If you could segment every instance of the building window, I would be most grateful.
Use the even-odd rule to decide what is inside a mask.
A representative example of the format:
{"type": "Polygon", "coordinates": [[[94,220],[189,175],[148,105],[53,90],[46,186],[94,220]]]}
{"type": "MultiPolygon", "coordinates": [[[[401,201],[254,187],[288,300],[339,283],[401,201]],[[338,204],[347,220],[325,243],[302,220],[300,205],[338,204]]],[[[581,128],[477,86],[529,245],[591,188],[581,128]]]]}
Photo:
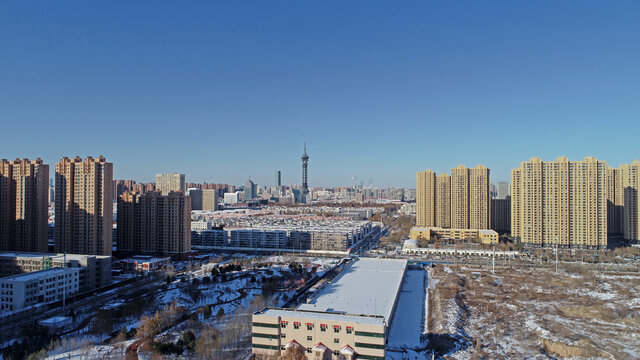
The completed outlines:
{"type": "Polygon", "coordinates": [[[312,352],[312,348],[308,347],[306,350],[307,353],[311,353],[312,352]]]}
{"type": "Polygon", "coordinates": [[[313,329],[313,325],[309,323],[305,325],[307,325],[307,330],[311,330],[313,329]]]}
{"type": "Polygon", "coordinates": [[[300,328],[300,324],[298,323],[294,323],[294,329],[299,329],[300,328]]]}
{"type": "Polygon", "coordinates": [[[351,327],[347,327],[346,329],[346,333],[348,334],[352,334],[353,329],[351,327]]]}
{"type": "Polygon", "coordinates": [[[312,336],[307,336],[307,341],[312,341],[312,336]]]}
{"type": "Polygon", "coordinates": [[[321,331],[324,332],[327,330],[327,325],[325,324],[321,324],[320,327],[321,331]]]}
{"type": "Polygon", "coordinates": [[[334,343],[338,344],[339,342],[339,338],[334,338],[334,343]]]}
{"type": "Polygon", "coordinates": [[[286,338],[286,334],[285,333],[281,333],[281,338],[286,338]]]}

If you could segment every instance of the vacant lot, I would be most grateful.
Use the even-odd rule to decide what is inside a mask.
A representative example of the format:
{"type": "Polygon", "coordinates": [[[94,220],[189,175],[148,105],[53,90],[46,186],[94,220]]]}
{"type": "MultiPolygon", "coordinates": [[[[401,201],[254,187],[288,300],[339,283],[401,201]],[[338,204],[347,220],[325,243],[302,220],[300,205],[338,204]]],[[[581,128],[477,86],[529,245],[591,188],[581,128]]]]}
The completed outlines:
{"type": "Polygon", "coordinates": [[[429,291],[429,310],[427,325],[430,342],[429,348],[445,359],[504,358],[525,358],[540,359],[573,357],[578,358],[633,359],[640,358],[640,274],[600,274],[581,268],[559,273],[543,270],[501,270],[493,274],[489,271],[478,271],[464,267],[438,266],[431,271],[429,291]]]}

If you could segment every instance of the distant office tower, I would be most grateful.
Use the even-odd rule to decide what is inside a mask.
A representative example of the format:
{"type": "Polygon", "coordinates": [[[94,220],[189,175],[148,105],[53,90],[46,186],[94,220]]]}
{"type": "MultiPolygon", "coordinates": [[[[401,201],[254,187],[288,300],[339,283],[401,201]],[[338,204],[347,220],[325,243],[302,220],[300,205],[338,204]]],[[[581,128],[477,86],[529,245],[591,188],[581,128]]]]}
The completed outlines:
{"type": "Polygon", "coordinates": [[[490,186],[490,194],[491,198],[496,198],[497,196],[497,189],[495,184],[491,183],[490,186]]]}
{"type": "Polygon", "coordinates": [[[218,211],[218,206],[219,198],[218,191],[214,189],[202,189],[202,210],[207,211],[218,211]]]}
{"type": "Polygon", "coordinates": [[[491,204],[491,229],[499,233],[510,233],[511,227],[511,201],[509,197],[505,199],[492,199],[491,204]]]}
{"type": "Polygon", "coordinates": [[[191,248],[191,198],[179,192],[171,192],[167,195],[162,195],[159,191],[142,194],[127,192],[118,199],[117,227],[118,251],[129,253],[139,253],[177,255],[189,252],[191,248]]]}
{"type": "Polygon", "coordinates": [[[640,218],[639,195],[640,187],[640,161],[635,160],[630,164],[623,164],[617,169],[608,168],[609,175],[608,223],[609,233],[613,235],[622,235],[625,239],[638,241],[640,238],[640,226],[639,222],[640,218]]]}
{"type": "Polygon", "coordinates": [[[565,157],[560,157],[554,162],[545,162],[535,157],[526,162],[522,162],[520,167],[512,170],[511,206],[512,210],[512,235],[526,244],[537,246],[559,245],[565,247],[605,248],[607,244],[607,197],[608,169],[606,162],[587,156],[581,161],[570,161],[565,157]]]}
{"type": "Polygon", "coordinates": [[[417,173],[417,190],[416,194],[417,210],[416,226],[421,227],[434,227],[468,229],[489,229],[491,214],[489,169],[480,165],[476,168],[470,169],[461,165],[456,168],[451,169],[451,176],[444,173],[438,176],[431,170],[417,173]]]}
{"type": "Polygon", "coordinates": [[[64,157],[56,165],[55,224],[55,251],[59,253],[65,253],[100,255],[112,255],[112,239],[113,205],[112,199],[113,183],[113,164],[106,161],[105,157],[101,156],[97,158],[88,157],[84,160],[79,157],[71,159],[64,157]]]}
{"type": "Polygon", "coordinates": [[[155,190],[160,191],[164,195],[168,195],[168,193],[173,191],[176,192],[180,191],[184,194],[186,190],[185,183],[185,174],[170,173],[168,174],[156,174],[156,181],[155,190]]]}
{"type": "Polygon", "coordinates": [[[0,250],[42,252],[47,250],[48,212],[48,198],[49,166],[45,164],[39,159],[31,161],[27,159],[8,161],[3,158],[0,162],[0,250]]]}
{"type": "Polygon", "coordinates": [[[247,201],[254,199],[257,195],[256,185],[250,179],[245,183],[244,190],[244,200],[247,201]]]}
{"type": "Polygon", "coordinates": [[[279,170],[275,172],[275,187],[277,187],[281,186],[281,170],[280,172],[279,170]]]}
{"type": "Polygon", "coordinates": [[[506,199],[508,195],[509,197],[510,195],[510,184],[507,182],[499,182],[497,188],[497,198],[500,199],[506,199]]]}
{"type": "Polygon", "coordinates": [[[302,180],[301,197],[301,202],[306,202],[306,198],[309,192],[308,187],[308,176],[307,169],[309,157],[306,152],[306,141],[305,139],[304,146],[304,152],[302,156],[301,155],[302,165],[302,180]]]}

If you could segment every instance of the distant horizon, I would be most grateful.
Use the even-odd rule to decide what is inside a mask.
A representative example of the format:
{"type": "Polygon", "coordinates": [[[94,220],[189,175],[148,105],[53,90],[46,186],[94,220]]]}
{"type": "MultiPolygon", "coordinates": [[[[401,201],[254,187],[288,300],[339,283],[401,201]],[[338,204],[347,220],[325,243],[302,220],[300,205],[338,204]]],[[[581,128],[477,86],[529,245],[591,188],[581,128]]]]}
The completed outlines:
{"type": "MultiPolygon", "coordinates": [[[[270,181],[263,182],[256,180],[256,177],[252,176],[238,182],[230,182],[216,179],[194,180],[190,179],[188,172],[173,171],[159,172],[153,173],[148,180],[142,180],[132,177],[122,176],[118,176],[118,164],[110,159],[107,155],[101,154],[94,155],[66,155],[66,157],[71,158],[78,156],[84,159],[88,156],[96,158],[103,155],[107,161],[114,164],[114,180],[133,180],[139,183],[155,183],[155,174],[176,173],[185,174],[185,183],[211,183],[241,186],[250,178],[258,187],[275,187],[275,173],[278,169],[273,170],[270,181]]],[[[412,173],[413,183],[409,186],[378,185],[365,182],[362,185],[357,177],[354,185],[358,186],[378,188],[401,188],[416,189],[415,173],[427,170],[431,170],[438,174],[445,173],[450,174],[450,170],[460,165],[471,168],[480,164],[468,165],[461,163],[440,171],[427,167],[412,173]]],[[[57,161],[51,162],[42,157],[34,156],[36,157],[17,157],[19,159],[25,159],[34,160],[38,158],[42,159],[44,163],[50,166],[50,179],[55,180],[55,164],[64,156],[60,156],[57,161]]],[[[317,185],[313,184],[311,175],[309,188],[351,187],[351,182],[343,184],[329,184],[317,185]]],[[[503,180],[498,180],[494,178],[493,170],[486,163],[479,163],[490,169],[490,183],[497,184],[504,181],[511,184],[510,171],[509,169],[509,177],[503,180]]],[[[639,158],[635,158],[615,165],[610,164],[606,159],[595,157],[598,160],[607,162],[608,166],[616,168],[623,164],[629,164],[639,158]]],[[[300,185],[301,181],[301,168],[298,174],[298,181],[290,182],[282,181],[283,186],[289,186],[300,185]]],[[[565,155],[559,155],[555,157],[547,159],[537,156],[531,156],[541,158],[542,162],[553,161],[560,157],[565,155]]],[[[586,155],[580,158],[568,158],[569,161],[575,161],[582,160],[587,156],[593,155],[586,155]]],[[[531,160],[530,158],[520,160],[514,168],[520,167],[520,162],[531,160]]],[[[8,158],[0,155],[0,159],[14,160],[16,157],[8,158]]],[[[308,169],[312,170],[311,161],[308,169]]],[[[284,172],[280,171],[284,180],[284,172]]]]}

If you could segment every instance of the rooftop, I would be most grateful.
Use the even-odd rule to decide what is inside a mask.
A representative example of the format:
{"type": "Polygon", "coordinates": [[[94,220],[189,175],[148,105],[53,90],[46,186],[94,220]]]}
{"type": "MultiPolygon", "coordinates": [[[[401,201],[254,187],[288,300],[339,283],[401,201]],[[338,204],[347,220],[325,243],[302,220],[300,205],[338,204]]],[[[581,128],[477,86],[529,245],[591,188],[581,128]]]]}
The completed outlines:
{"type": "Polygon", "coordinates": [[[23,281],[36,280],[45,277],[53,276],[57,274],[61,274],[70,272],[79,271],[79,268],[53,268],[26,273],[4,277],[0,278],[1,281],[23,281]]]}
{"type": "Polygon", "coordinates": [[[307,303],[299,306],[298,310],[324,311],[341,313],[375,315],[383,316],[388,324],[391,317],[398,292],[400,288],[407,264],[407,260],[395,259],[360,258],[348,265],[333,282],[327,285],[313,298],[307,303]]]}
{"type": "MultiPolygon", "coordinates": [[[[46,253],[24,252],[0,252],[0,257],[12,258],[16,258],[20,257],[25,258],[38,258],[42,259],[43,257],[54,258],[62,260],[65,256],[65,254],[61,253],[46,253]]],[[[107,258],[111,256],[103,255],[96,255],[74,254],[66,254],[66,258],[68,260],[77,260],[84,259],[89,257],[102,258],[107,258]]]]}
{"type": "Polygon", "coordinates": [[[278,317],[291,317],[291,316],[311,319],[331,321],[331,320],[340,321],[352,322],[360,324],[375,325],[384,325],[384,318],[380,316],[356,315],[351,314],[337,313],[318,311],[272,308],[266,308],[259,313],[263,315],[278,317]]]}

